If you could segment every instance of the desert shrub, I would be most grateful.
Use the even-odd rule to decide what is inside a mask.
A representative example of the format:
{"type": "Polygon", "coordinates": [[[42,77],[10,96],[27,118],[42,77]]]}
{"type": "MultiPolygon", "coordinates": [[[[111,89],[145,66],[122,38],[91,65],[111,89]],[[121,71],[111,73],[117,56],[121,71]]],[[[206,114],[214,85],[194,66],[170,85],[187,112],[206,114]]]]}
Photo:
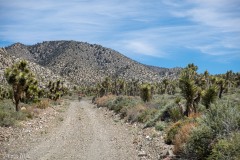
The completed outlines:
{"type": "Polygon", "coordinates": [[[191,126],[195,126],[198,122],[198,118],[197,120],[198,115],[197,117],[193,116],[188,116],[190,117],[186,117],[176,122],[171,125],[170,126],[166,131],[167,135],[166,133],[165,142],[168,144],[175,144],[175,136],[182,131],[183,133],[185,130],[186,129],[181,127],[191,128],[189,127],[191,126]]]}
{"type": "Polygon", "coordinates": [[[44,99],[42,100],[39,102],[38,102],[36,106],[38,107],[36,108],[45,109],[50,106],[49,100],[48,99],[44,99]]]}
{"type": "Polygon", "coordinates": [[[131,122],[133,122],[137,121],[137,117],[145,110],[145,107],[142,105],[140,104],[142,103],[140,98],[133,97],[129,96],[118,96],[108,95],[97,99],[96,102],[97,106],[100,107],[106,107],[112,110],[116,113],[120,114],[121,118],[127,117],[127,120],[131,122]]]}
{"type": "MultiPolygon", "coordinates": [[[[122,109],[120,110],[120,114],[121,118],[128,117],[129,117],[128,114],[129,114],[129,110],[133,109],[131,108],[136,108],[135,111],[138,112],[139,112],[140,107],[139,109],[138,107],[142,104],[141,103],[140,99],[132,98],[134,97],[130,97],[126,100],[123,101],[126,101],[121,103],[118,105],[123,105],[122,109]]],[[[135,114],[137,114],[136,112],[135,114]]]]}
{"type": "Polygon", "coordinates": [[[155,129],[159,131],[163,131],[166,127],[166,124],[163,122],[160,121],[155,124],[155,129]]]}
{"type": "Polygon", "coordinates": [[[149,120],[156,114],[157,110],[158,109],[152,108],[148,108],[145,110],[140,114],[139,115],[137,118],[137,121],[143,123],[147,122],[149,120]]]}
{"type": "Polygon", "coordinates": [[[171,114],[170,116],[171,109],[175,107],[176,106],[174,102],[172,101],[168,102],[165,106],[162,106],[158,108],[161,112],[161,120],[164,121],[170,121],[171,119],[171,114]]]}
{"type": "Polygon", "coordinates": [[[108,103],[108,108],[111,110],[113,110],[117,113],[119,113],[122,108],[127,105],[128,105],[128,100],[121,96],[119,97],[118,97],[113,101],[112,102],[111,104],[110,102],[110,106],[108,103]]]}
{"type": "Polygon", "coordinates": [[[156,123],[154,119],[151,119],[145,123],[144,128],[152,127],[155,126],[156,123]]]}
{"type": "Polygon", "coordinates": [[[239,160],[240,158],[240,134],[239,132],[235,132],[228,137],[218,140],[218,141],[213,147],[211,154],[207,159],[210,160],[239,160]]]}
{"type": "Polygon", "coordinates": [[[193,130],[186,144],[185,149],[184,147],[186,157],[193,159],[206,159],[207,156],[211,153],[212,145],[214,142],[214,134],[210,127],[204,126],[200,126],[193,130]]]}
{"type": "Polygon", "coordinates": [[[175,154],[178,154],[182,152],[184,148],[185,143],[187,142],[190,136],[190,134],[191,130],[198,124],[195,122],[189,122],[191,123],[187,123],[182,126],[181,127],[178,131],[176,135],[174,137],[174,142],[173,140],[174,146],[174,150],[173,150],[175,154]]]}
{"type": "Polygon", "coordinates": [[[126,119],[130,122],[135,122],[139,119],[138,118],[140,115],[141,114],[146,110],[146,106],[145,106],[141,104],[137,104],[136,106],[128,108],[127,111],[126,119]]]}
{"type": "Polygon", "coordinates": [[[17,121],[27,120],[25,119],[30,118],[32,118],[31,113],[30,113],[26,110],[27,111],[23,111],[15,112],[14,110],[14,106],[10,100],[5,100],[0,103],[0,126],[6,127],[13,126],[15,125],[17,121]]]}
{"type": "Polygon", "coordinates": [[[172,107],[174,103],[174,99],[176,96],[164,94],[162,95],[155,95],[152,101],[150,102],[154,104],[155,104],[158,109],[166,108],[171,107],[172,107]]]}
{"type": "Polygon", "coordinates": [[[171,120],[173,120],[175,122],[181,119],[182,117],[183,119],[183,113],[182,115],[181,111],[179,107],[174,107],[169,109],[169,113],[171,120]]]}
{"type": "Polygon", "coordinates": [[[151,127],[155,126],[157,121],[161,120],[162,114],[163,114],[162,110],[158,110],[160,109],[156,110],[157,111],[153,113],[151,117],[145,124],[144,128],[151,127]]]}
{"type": "Polygon", "coordinates": [[[174,123],[167,129],[167,133],[165,139],[165,143],[170,144],[172,144],[175,136],[176,135],[183,124],[185,122],[181,121],[177,121],[179,122],[174,123]]]}
{"type": "Polygon", "coordinates": [[[138,101],[134,100],[134,98],[129,96],[118,96],[120,97],[115,97],[117,98],[112,101],[111,102],[110,104],[109,102],[107,107],[112,110],[113,110],[117,113],[125,114],[126,116],[127,110],[127,109],[131,107],[136,106],[137,102],[138,101]]]}
{"type": "Polygon", "coordinates": [[[116,98],[116,96],[110,95],[106,95],[108,96],[104,96],[100,98],[98,98],[96,99],[96,103],[98,107],[109,107],[107,106],[111,105],[112,102],[113,104],[113,102],[116,98]]]}
{"type": "Polygon", "coordinates": [[[16,121],[13,117],[14,110],[14,106],[11,102],[7,100],[4,100],[0,102],[0,126],[4,126],[6,127],[14,125],[14,124],[16,121]]]}
{"type": "Polygon", "coordinates": [[[193,157],[193,159],[205,159],[209,156],[214,145],[218,140],[218,139],[222,139],[224,137],[228,136],[234,132],[239,132],[240,124],[240,116],[239,114],[240,110],[239,105],[233,105],[230,103],[222,104],[224,103],[218,103],[216,104],[211,106],[209,110],[207,110],[205,114],[199,122],[199,126],[195,129],[192,132],[190,137],[186,144],[185,151],[184,151],[187,157],[193,157]]]}
{"type": "Polygon", "coordinates": [[[6,127],[14,125],[16,121],[11,115],[12,115],[12,113],[2,110],[0,110],[0,126],[6,127]]]}
{"type": "Polygon", "coordinates": [[[234,105],[230,103],[222,104],[223,103],[218,103],[211,106],[211,107],[206,113],[202,123],[207,126],[211,128],[216,136],[223,136],[227,135],[233,131],[239,130],[240,126],[240,105],[234,105]]]}

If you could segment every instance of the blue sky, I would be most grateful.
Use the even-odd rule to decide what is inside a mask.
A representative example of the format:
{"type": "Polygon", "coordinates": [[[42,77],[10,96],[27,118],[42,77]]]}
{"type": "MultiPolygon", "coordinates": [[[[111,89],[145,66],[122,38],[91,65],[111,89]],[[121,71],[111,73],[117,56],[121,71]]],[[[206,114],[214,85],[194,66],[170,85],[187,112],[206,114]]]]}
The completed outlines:
{"type": "Polygon", "coordinates": [[[33,44],[44,41],[55,40],[73,40],[99,44],[105,47],[111,48],[141,63],[163,67],[184,67],[189,63],[195,63],[199,68],[199,72],[203,72],[207,69],[211,74],[224,73],[228,70],[232,70],[236,72],[240,72],[240,0],[126,0],[37,0],[0,0],[0,47],[4,47],[16,42],[20,42],[24,44],[33,44]]]}

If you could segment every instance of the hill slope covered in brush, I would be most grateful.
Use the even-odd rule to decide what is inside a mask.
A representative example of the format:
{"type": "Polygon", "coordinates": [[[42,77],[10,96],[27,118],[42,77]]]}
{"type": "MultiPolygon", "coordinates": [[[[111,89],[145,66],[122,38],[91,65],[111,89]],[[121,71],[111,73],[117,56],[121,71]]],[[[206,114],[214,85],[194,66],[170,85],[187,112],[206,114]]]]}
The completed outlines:
{"type": "Polygon", "coordinates": [[[107,76],[114,77],[122,78],[126,80],[134,79],[138,79],[141,81],[160,81],[164,76],[172,77],[176,77],[181,69],[177,68],[170,69],[155,67],[144,65],[135,61],[130,59],[116,51],[96,44],[90,44],[85,42],[69,41],[44,41],[46,42],[36,44],[31,46],[17,43],[5,48],[8,53],[17,57],[20,57],[39,64],[44,67],[46,67],[53,71],[53,72],[62,76],[77,84],[93,84],[101,80],[107,76]]]}
{"type": "MultiPolygon", "coordinates": [[[[64,81],[64,83],[68,86],[72,85],[71,84],[68,80],[60,76],[49,69],[38,64],[34,62],[28,61],[28,65],[31,70],[32,71],[39,82],[40,86],[45,87],[48,83],[50,81],[54,81],[59,80],[64,81]]],[[[6,68],[11,67],[12,65],[20,60],[25,59],[23,58],[16,58],[15,56],[9,55],[7,51],[3,48],[0,48],[0,85],[5,85],[7,84],[6,80],[4,76],[4,72],[6,68]]]]}

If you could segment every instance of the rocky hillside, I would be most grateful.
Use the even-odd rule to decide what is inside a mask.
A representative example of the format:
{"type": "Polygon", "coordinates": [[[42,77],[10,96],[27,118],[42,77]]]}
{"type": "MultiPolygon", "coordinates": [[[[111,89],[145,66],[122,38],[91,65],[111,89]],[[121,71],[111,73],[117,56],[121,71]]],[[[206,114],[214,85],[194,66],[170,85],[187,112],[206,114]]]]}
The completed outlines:
{"type": "Polygon", "coordinates": [[[152,67],[144,65],[130,59],[116,51],[94,44],[90,44],[85,42],[67,41],[46,41],[48,42],[39,43],[34,45],[28,46],[24,45],[20,43],[17,43],[5,48],[8,53],[17,57],[21,57],[33,62],[37,63],[44,67],[47,67],[55,73],[60,75],[78,84],[94,84],[94,83],[102,80],[106,76],[123,78],[127,80],[132,79],[138,79],[141,81],[159,81],[165,76],[172,77],[176,77],[178,73],[179,69],[167,69],[156,67],[152,67]]]}
{"type": "MultiPolygon", "coordinates": [[[[55,81],[59,79],[63,81],[64,81],[67,86],[71,86],[71,84],[69,81],[54,73],[49,69],[48,69],[37,64],[29,61],[28,63],[31,70],[32,70],[39,82],[40,86],[45,87],[48,83],[50,80],[55,81]]],[[[17,58],[14,56],[9,55],[5,49],[4,48],[0,48],[0,85],[4,85],[7,83],[4,76],[4,70],[9,67],[13,65],[16,62],[24,58],[17,58]]]]}
{"type": "Polygon", "coordinates": [[[147,66],[150,70],[154,70],[153,71],[158,73],[159,75],[163,77],[176,78],[180,73],[182,69],[183,68],[178,67],[172,68],[167,68],[152,66],[147,66]]]}

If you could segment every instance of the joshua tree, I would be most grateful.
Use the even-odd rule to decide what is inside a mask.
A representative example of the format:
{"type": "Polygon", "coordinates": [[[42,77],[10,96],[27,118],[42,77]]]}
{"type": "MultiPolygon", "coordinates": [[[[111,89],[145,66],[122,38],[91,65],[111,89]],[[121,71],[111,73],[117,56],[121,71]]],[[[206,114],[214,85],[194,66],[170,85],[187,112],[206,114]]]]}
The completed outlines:
{"type": "Polygon", "coordinates": [[[226,81],[222,78],[218,78],[216,82],[219,88],[218,96],[221,100],[222,97],[222,94],[223,92],[226,88],[226,81]]]}
{"type": "Polygon", "coordinates": [[[240,73],[236,73],[234,79],[236,86],[236,87],[240,87],[240,73]]]}
{"type": "Polygon", "coordinates": [[[167,88],[167,93],[171,95],[174,95],[176,91],[176,86],[177,86],[176,82],[172,80],[172,81],[169,82],[169,84],[167,88]]]}
{"type": "Polygon", "coordinates": [[[59,80],[58,80],[55,82],[49,81],[48,87],[49,91],[49,93],[48,97],[51,99],[56,101],[58,99],[66,93],[66,90],[63,85],[63,84],[64,83],[59,80]]]}
{"type": "Polygon", "coordinates": [[[123,95],[126,94],[126,82],[123,80],[119,80],[119,94],[123,95]]]}
{"type": "Polygon", "coordinates": [[[206,83],[206,88],[209,88],[210,86],[210,75],[208,71],[206,70],[203,75],[204,75],[204,79],[206,83]]]}
{"type": "Polygon", "coordinates": [[[103,87],[105,91],[105,95],[109,94],[108,93],[109,91],[110,93],[112,88],[111,85],[112,87],[111,79],[108,77],[106,77],[104,81],[102,83],[102,87],[103,87]]]}
{"type": "Polygon", "coordinates": [[[25,101],[28,102],[30,100],[32,100],[36,98],[37,97],[39,97],[39,94],[40,90],[38,86],[38,81],[36,79],[32,78],[30,78],[29,81],[29,85],[25,88],[24,93],[25,91],[25,101]]]}
{"type": "Polygon", "coordinates": [[[169,84],[169,80],[165,78],[162,82],[164,87],[164,93],[167,93],[167,88],[169,84]]]}
{"type": "Polygon", "coordinates": [[[143,84],[140,89],[140,96],[144,102],[149,102],[152,98],[152,86],[149,84],[143,84]]]}
{"type": "Polygon", "coordinates": [[[186,108],[185,115],[188,117],[193,109],[195,113],[196,112],[196,108],[198,103],[200,100],[201,93],[200,89],[195,83],[195,79],[197,76],[196,69],[197,71],[197,66],[194,65],[194,64],[190,64],[182,71],[181,76],[179,82],[179,86],[181,90],[183,96],[186,100],[186,108]]]}
{"type": "MultiPolygon", "coordinates": [[[[26,97],[26,93],[27,93],[29,97],[33,94],[36,93],[31,89],[36,88],[37,84],[37,82],[34,76],[31,72],[27,67],[27,62],[25,61],[21,61],[17,63],[16,63],[11,67],[6,69],[5,72],[5,76],[7,80],[8,83],[12,86],[14,103],[15,103],[16,111],[19,111],[19,102],[22,97],[23,99],[25,95],[26,97]]],[[[35,89],[34,90],[35,92],[35,89]]]]}
{"type": "Polygon", "coordinates": [[[211,87],[204,91],[203,92],[202,102],[204,106],[205,104],[207,110],[208,108],[209,110],[210,104],[214,102],[217,96],[217,91],[216,86],[211,86],[211,87]]]}
{"type": "Polygon", "coordinates": [[[9,90],[4,87],[0,86],[0,100],[6,99],[7,98],[11,98],[9,97],[10,95],[9,90]]]}

